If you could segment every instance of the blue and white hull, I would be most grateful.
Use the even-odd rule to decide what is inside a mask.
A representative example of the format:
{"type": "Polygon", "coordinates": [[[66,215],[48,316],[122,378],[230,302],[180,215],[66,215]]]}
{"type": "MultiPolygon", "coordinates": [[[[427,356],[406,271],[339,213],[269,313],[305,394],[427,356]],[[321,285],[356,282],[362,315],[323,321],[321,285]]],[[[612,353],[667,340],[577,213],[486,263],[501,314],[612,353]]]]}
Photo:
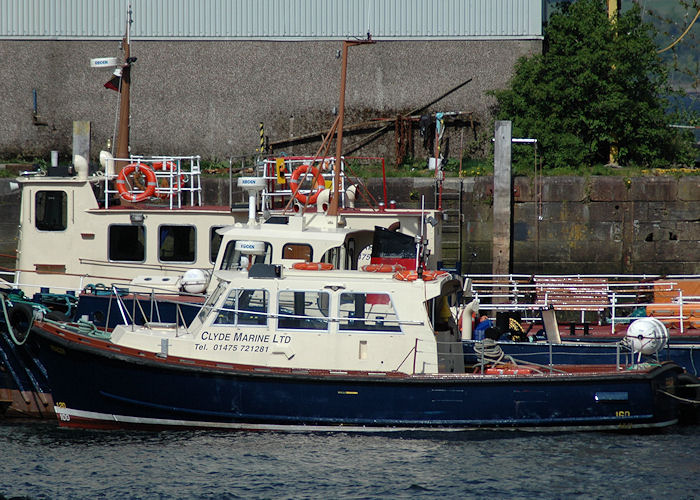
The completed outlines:
{"type": "Polygon", "coordinates": [[[678,408],[673,394],[681,368],[673,363],[644,370],[585,370],[580,367],[568,373],[501,376],[474,374],[434,374],[412,375],[396,372],[366,372],[287,369],[240,365],[161,355],[115,345],[108,341],[83,336],[52,325],[39,324],[32,338],[50,374],[59,423],[67,427],[118,428],[199,428],[359,431],[365,432],[417,429],[523,428],[618,429],[660,427],[677,423],[678,408]]]}

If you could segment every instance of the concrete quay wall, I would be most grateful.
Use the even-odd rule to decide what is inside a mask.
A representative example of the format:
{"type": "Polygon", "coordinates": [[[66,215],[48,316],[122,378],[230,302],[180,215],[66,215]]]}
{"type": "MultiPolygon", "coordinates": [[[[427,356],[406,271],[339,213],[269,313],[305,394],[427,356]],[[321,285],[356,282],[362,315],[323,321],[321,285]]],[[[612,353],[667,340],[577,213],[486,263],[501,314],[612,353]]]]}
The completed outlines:
{"type": "MultiPolygon", "coordinates": [[[[700,176],[679,178],[658,176],[627,179],[620,177],[549,177],[537,182],[530,178],[518,177],[513,180],[512,243],[511,273],[592,274],[700,274],[700,176]]],[[[493,213],[493,181],[491,177],[446,179],[443,190],[447,195],[457,194],[462,188],[463,237],[462,254],[463,272],[491,273],[493,213]]],[[[0,255],[12,255],[16,246],[19,217],[19,193],[9,193],[9,179],[0,179],[0,255]]],[[[432,207],[434,199],[434,180],[427,178],[389,178],[388,191],[399,206],[419,207],[422,195],[427,207],[432,207]]],[[[204,198],[208,204],[229,204],[228,178],[208,178],[203,180],[204,198]]],[[[381,179],[371,179],[368,183],[371,194],[379,200],[382,192],[381,179]]],[[[236,190],[233,194],[233,203],[246,201],[245,194],[236,190]]],[[[0,266],[13,266],[8,258],[0,258],[0,266]]],[[[451,211],[453,202],[446,200],[442,207],[451,211]]]]}

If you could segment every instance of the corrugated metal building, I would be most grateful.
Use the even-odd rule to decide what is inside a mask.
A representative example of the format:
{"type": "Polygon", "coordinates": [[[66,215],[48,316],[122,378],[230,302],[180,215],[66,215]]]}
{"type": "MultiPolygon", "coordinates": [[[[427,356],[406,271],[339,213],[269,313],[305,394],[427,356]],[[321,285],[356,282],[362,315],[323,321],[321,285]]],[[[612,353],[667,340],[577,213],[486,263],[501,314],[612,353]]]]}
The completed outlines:
{"type": "Polygon", "coordinates": [[[105,1],[83,0],[1,0],[0,38],[73,40],[84,39],[108,39],[123,36],[124,16],[129,4],[137,21],[131,32],[135,40],[191,39],[206,40],[326,40],[365,37],[369,31],[376,40],[411,40],[424,39],[457,40],[512,39],[539,39],[542,34],[542,0],[243,0],[125,0],[105,1]]]}
{"type": "MultiPolygon", "coordinates": [[[[541,51],[543,0],[22,0],[0,0],[0,55],[4,68],[0,81],[1,115],[11,118],[0,123],[0,157],[21,153],[45,155],[50,148],[69,152],[73,120],[91,120],[95,155],[113,133],[116,94],[102,88],[110,73],[88,68],[89,58],[119,55],[116,41],[124,35],[128,4],[133,10],[132,55],[139,57],[133,71],[131,149],[140,153],[198,153],[210,158],[249,153],[258,145],[257,125],[261,120],[272,143],[329,127],[338,98],[340,40],[371,36],[378,44],[352,49],[349,64],[346,123],[396,116],[417,108],[471,77],[471,83],[426,110],[472,112],[477,122],[485,123],[489,116],[487,90],[506,85],[517,57],[541,51]]],[[[392,155],[393,140],[378,141],[360,151],[365,154],[392,155]]],[[[297,152],[314,149],[314,144],[296,145],[297,152]]]]}

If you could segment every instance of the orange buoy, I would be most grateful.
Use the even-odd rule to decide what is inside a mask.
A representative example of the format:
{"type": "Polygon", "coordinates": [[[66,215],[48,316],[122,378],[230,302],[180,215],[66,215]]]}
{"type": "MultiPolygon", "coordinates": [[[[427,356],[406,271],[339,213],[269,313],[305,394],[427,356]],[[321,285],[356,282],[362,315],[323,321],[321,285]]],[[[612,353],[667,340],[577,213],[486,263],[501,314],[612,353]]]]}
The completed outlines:
{"type": "Polygon", "coordinates": [[[299,270],[331,270],[335,267],[331,263],[319,262],[298,262],[293,264],[293,268],[299,270]]]}
{"type": "Polygon", "coordinates": [[[299,180],[300,176],[310,170],[312,176],[318,187],[317,191],[309,196],[302,194],[297,190],[295,197],[299,202],[305,205],[315,203],[321,191],[325,190],[325,181],[317,168],[309,165],[300,165],[292,174],[289,183],[296,186],[291,186],[293,191],[298,188],[299,180]]]}
{"type": "MultiPolygon", "coordinates": [[[[407,281],[416,281],[419,276],[418,272],[414,270],[403,270],[395,273],[393,277],[398,280],[407,281]]],[[[446,271],[437,271],[425,270],[422,272],[421,279],[424,281],[431,281],[437,278],[443,276],[450,274],[446,271]]]]}
{"type": "Polygon", "coordinates": [[[119,172],[116,183],[117,189],[120,196],[123,200],[137,203],[146,200],[155,195],[157,182],[155,172],[145,165],[140,163],[134,163],[126,166],[119,172]],[[144,175],[146,179],[146,186],[143,192],[136,194],[131,192],[127,185],[126,177],[135,173],[140,173],[144,175]]]}
{"type": "Polygon", "coordinates": [[[405,267],[400,264],[369,264],[361,267],[362,270],[368,272],[374,272],[385,273],[401,271],[405,270],[405,267]]]}

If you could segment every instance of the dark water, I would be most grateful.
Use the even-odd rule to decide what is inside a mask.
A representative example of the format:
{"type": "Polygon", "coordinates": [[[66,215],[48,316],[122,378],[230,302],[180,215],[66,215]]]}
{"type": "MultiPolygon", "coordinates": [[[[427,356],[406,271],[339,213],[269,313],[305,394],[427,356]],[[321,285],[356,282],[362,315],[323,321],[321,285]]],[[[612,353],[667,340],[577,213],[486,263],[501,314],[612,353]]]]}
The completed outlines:
{"type": "Polygon", "coordinates": [[[146,433],[60,430],[53,424],[20,424],[0,423],[0,497],[59,498],[142,498],[146,499],[201,498],[331,499],[336,498],[491,498],[594,499],[598,498],[673,499],[694,498],[700,494],[700,427],[680,427],[648,434],[583,433],[549,434],[474,431],[459,433],[379,435],[179,432],[146,433]]]}

